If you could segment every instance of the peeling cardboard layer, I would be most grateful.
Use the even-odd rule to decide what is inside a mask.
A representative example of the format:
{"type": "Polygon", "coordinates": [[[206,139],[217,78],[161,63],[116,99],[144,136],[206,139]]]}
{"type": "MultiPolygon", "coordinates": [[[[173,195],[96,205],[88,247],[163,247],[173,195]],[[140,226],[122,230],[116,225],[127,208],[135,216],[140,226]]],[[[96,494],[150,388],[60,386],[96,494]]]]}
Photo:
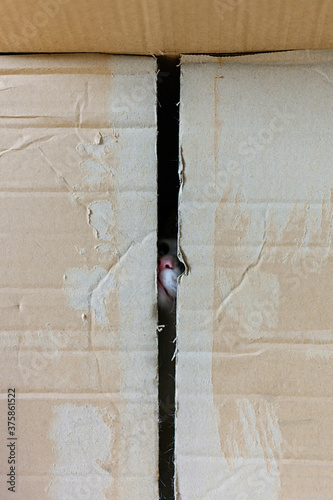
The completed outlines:
{"type": "Polygon", "coordinates": [[[256,498],[260,499],[327,498],[332,490],[332,427],[330,421],[332,390],[332,282],[332,189],[333,185],[331,128],[333,93],[333,53],[312,51],[228,58],[184,57],[182,61],[181,105],[181,140],[183,183],[180,207],[181,216],[180,243],[190,267],[189,276],[181,281],[178,302],[178,334],[176,458],[178,497],[184,499],[256,498]]]}
{"type": "MultiPolygon", "coordinates": [[[[17,425],[18,447],[16,489],[18,497],[28,499],[94,498],[99,499],[157,498],[158,425],[156,373],[157,369],[155,272],[156,262],[156,95],[155,91],[156,65],[151,58],[114,57],[98,55],[4,57],[0,58],[0,106],[1,110],[0,165],[0,237],[2,249],[0,303],[1,319],[0,341],[1,421],[7,422],[7,388],[15,386],[17,401],[17,425]]],[[[1,454],[0,497],[7,498],[7,457],[5,446],[1,454]]],[[[7,442],[7,430],[4,424],[0,430],[1,443],[7,442]]]]}

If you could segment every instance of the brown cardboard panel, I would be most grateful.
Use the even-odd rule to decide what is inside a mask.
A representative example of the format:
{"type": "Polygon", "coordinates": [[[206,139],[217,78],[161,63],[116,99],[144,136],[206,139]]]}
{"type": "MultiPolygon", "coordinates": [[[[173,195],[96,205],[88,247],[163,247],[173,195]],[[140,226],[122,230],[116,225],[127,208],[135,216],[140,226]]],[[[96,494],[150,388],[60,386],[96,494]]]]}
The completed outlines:
{"type": "Polygon", "coordinates": [[[332,225],[333,210],[332,199],[333,173],[331,165],[333,150],[331,141],[333,56],[331,51],[307,51],[225,58],[185,56],[182,60],[181,103],[181,168],[184,180],[180,206],[180,244],[190,273],[180,281],[178,303],[178,330],[176,460],[179,498],[239,499],[243,498],[298,499],[330,498],[332,489],[332,378],[333,374],[332,299],[333,292],[332,225]]]}
{"type": "Polygon", "coordinates": [[[10,468],[7,444],[15,441],[15,489],[17,497],[26,499],[93,498],[157,498],[157,398],[156,375],[157,368],[155,271],[156,263],[156,97],[155,93],[156,65],[152,58],[117,57],[101,55],[76,55],[72,56],[1,56],[0,61],[0,172],[0,242],[1,250],[0,273],[0,370],[1,414],[0,498],[9,498],[7,479],[10,468]],[[15,432],[11,435],[7,426],[8,407],[7,391],[14,388],[16,392],[15,432]]]}
{"type": "Polygon", "coordinates": [[[0,5],[1,28],[0,33],[0,52],[101,52],[131,54],[227,53],[238,52],[328,48],[333,47],[333,36],[331,28],[333,20],[333,7],[329,0],[310,1],[282,0],[271,2],[264,0],[181,0],[168,0],[162,3],[151,0],[100,0],[97,4],[91,0],[22,0],[14,2],[5,0],[0,5]]]}

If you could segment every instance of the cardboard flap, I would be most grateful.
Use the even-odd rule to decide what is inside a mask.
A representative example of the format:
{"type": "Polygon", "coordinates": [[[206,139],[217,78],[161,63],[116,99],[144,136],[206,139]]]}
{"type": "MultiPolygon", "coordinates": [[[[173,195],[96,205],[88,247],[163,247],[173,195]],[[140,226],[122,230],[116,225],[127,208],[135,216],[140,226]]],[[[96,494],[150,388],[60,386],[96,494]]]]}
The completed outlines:
{"type": "Polygon", "coordinates": [[[0,35],[0,52],[101,52],[131,54],[227,53],[303,49],[333,48],[333,33],[331,28],[333,20],[333,6],[329,0],[276,0],[272,2],[265,0],[169,0],[162,2],[154,0],[100,0],[97,4],[92,0],[21,0],[14,3],[9,0],[4,0],[0,5],[1,30],[0,35]]]}
{"type": "MultiPolygon", "coordinates": [[[[156,287],[155,283],[156,253],[156,65],[154,59],[83,55],[79,56],[0,57],[0,172],[0,233],[2,254],[0,265],[1,282],[0,297],[1,325],[0,340],[1,364],[1,420],[7,423],[7,388],[16,388],[16,433],[17,437],[16,492],[21,499],[78,498],[83,490],[87,498],[157,499],[158,420],[157,401],[156,287]]],[[[1,461],[1,492],[7,492],[7,475],[10,466],[5,455],[1,461]]],[[[2,444],[10,437],[4,424],[0,431],[2,444]]]]}
{"type": "Polygon", "coordinates": [[[191,499],[250,498],[267,499],[328,498],[333,487],[332,460],[332,394],[333,352],[332,341],[333,307],[332,229],[333,145],[332,140],[333,52],[300,52],[224,58],[184,58],[182,62],[180,144],[184,182],[180,202],[180,245],[189,267],[189,275],[180,282],[178,305],[178,333],[176,457],[178,497],[191,499]]]}

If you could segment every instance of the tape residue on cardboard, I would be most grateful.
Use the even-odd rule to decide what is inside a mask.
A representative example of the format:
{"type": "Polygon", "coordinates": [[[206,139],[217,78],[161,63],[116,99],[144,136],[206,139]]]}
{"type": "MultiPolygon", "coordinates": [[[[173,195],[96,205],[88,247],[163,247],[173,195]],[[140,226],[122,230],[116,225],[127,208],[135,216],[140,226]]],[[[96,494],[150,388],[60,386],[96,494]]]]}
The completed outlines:
{"type": "Polygon", "coordinates": [[[96,137],[94,144],[86,144],[82,143],[78,144],[77,149],[81,155],[85,157],[80,164],[80,168],[84,175],[84,183],[89,186],[97,185],[103,182],[108,176],[113,175],[113,170],[109,164],[109,161],[106,162],[107,156],[110,152],[112,145],[116,139],[113,139],[110,135],[102,136],[100,132],[96,137]]]}
{"type": "Polygon", "coordinates": [[[52,468],[52,474],[54,478],[50,484],[48,492],[52,500],[62,500],[66,498],[87,498],[95,500],[106,500],[105,491],[110,489],[113,479],[111,474],[103,465],[110,457],[114,437],[112,431],[104,421],[99,409],[91,404],[82,406],[71,404],[67,404],[54,407],[55,416],[51,431],[51,437],[53,441],[57,462],[52,468]]]}
{"type": "Polygon", "coordinates": [[[108,271],[100,266],[95,266],[91,271],[85,266],[82,268],[75,268],[69,269],[64,277],[64,281],[63,288],[68,298],[70,306],[75,310],[86,311],[94,311],[96,323],[102,326],[106,326],[110,323],[107,315],[105,302],[111,291],[115,290],[116,286],[116,281],[112,271],[108,271]]]}
{"type": "Polygon", "coordinates": [[[223,427],[227,426],[226,439],[222,444],[222,450],[225,460],[223,475],[223,484],[216,493],[221,494],[220,498],[226,498],[230,500],[236,500],[243,498],[262,500],[277,500],[280,486],[280,476],[277,461],[281,456],[281,434],[276,415],[274,405],[264,400],[260,400],[252,404],[249,399],[244,398],[237,401],[237,418],[233,422],[228,418],[225,422],[221,422],[223,427]]]}
{"type": "Polygon", "coordinates": [[[95,229],[97,238],[102,240],[109,241],[112,239],[111,229],[114,227],[114,212],[111,205],[110,201],[105,201],[92,202],[89,206],[89,224],[95,229]]]}

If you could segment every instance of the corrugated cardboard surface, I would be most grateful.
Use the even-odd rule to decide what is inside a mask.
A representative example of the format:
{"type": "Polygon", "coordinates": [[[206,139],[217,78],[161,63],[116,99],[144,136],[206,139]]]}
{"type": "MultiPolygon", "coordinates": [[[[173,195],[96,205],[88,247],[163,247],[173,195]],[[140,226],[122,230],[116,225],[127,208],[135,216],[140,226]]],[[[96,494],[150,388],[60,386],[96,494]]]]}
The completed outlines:
{"type": "Polygon", "coordinates": [[[148,0],[101,0],[97,3],[92,0],[19,0],[3,0],[0,5],[0,52],[101,52],[135,54],[219,53],[300,49],[333,48],[333,6],[330,0],[277,0],[273,2],[265,0],[168,0],[164,1],[148,0]]]}
{"type": "Polygon", "coordinates": [[[0,377],[1,389],[0,426],[1,458],[0,497],[26,499],[157,499],[157,369],[155,272],[156,264],[156,97],[155,93],[156,65],[152,59],[83,55],[79,56],[5,56],[0,58],[0,239],[1,243],[0,336],[0,377]],[[7,490],[8,465],[7,388],[16,388],[16,496],[7,490]]]}
{"type": "Polygon", "coordinates": [[[182,63],[181,98],[181,151],[184,182],[181,197],[181,247],[189,268],[189,275],[181,281],[178,302],[178,332],[176,460],[178,499],[303,499],[332,499],[333,483],[333,399],[333,340],[332,189],[333,52],[302,52],[232,58],[184,57],[182,63]]]}

